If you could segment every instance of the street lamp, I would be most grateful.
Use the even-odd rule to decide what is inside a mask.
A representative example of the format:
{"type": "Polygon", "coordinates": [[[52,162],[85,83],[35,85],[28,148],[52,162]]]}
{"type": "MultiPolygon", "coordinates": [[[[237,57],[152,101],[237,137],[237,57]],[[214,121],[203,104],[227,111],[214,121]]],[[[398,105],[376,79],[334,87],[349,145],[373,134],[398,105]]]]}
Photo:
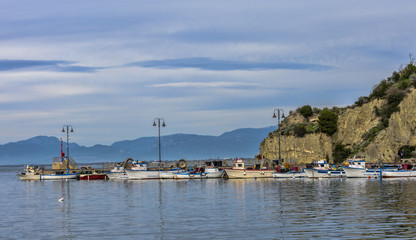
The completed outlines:
{"type": "Polygon", "coordinates": [[[280,136],[280,117],[281,117],[280,113],[282,112],[282,118],[285,118],[283,109],[274,109],[273,119],[274,118],[276,118],[276,112],[277,110],[278,126],[278,137],[279,153],[279,164],[281,164],[281,153],[280,136]]]}
{"type": "Polygon", "coordinates": [[[161,149],[160,132],[160,128],[161,124],[160,123],[162,119],[163,122],[162,127],[166,127],[165,120],[162,118],[155,118],[154,121],[153,126],[158,126],[158,130],[159,144],[159,167],[161,164],[161,149]],[[156,119],[158,123],[156,125],[156,119]]]}
{"type": "Polygon", "coordinates": [[[67,159],[67,170],[68,172],[69,162],[69,130],[71,133],[74,132],[72,125],[63,125],[62,132],[66,132],[67,133],[67,157],[66,155],[67,159]],[[71,128],[71,130],[68,129],[71,128]],[[65,130],[66,127],[66,131],[65,130]]]}

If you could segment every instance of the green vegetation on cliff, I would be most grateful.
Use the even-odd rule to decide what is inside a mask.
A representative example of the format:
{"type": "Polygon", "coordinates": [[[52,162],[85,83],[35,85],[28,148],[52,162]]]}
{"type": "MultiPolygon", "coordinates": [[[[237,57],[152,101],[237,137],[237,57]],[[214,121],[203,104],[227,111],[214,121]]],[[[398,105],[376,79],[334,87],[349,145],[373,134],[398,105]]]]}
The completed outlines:
{"type": "MultiPolygon", "coordinates": [[[[353,105],[344,108],[320,109],[305,105],[291,112],[288,117],[284,119],[280,128],[281,134],[291,144],[286,147],[288,156],[295,159],[299,156],[305,157],[308,153],[315,161],[318,154],[327,153],[332,156],[333,162],[341,162],[355,154],[371,154],[373,159],[380,157],[389,160],[397,156],[398,147],[406,147],[406,156],[412,156],[414,141],[406,140],[416,135],[416,129],[410,127],[416,125],[414,105],[415,100],[416,76],[416,64],[411,56],[409,63],[397,71],[393,72],[391,76],[375,85],[368,96],[361,96],[353,105]],[[312,139],[319,144],[305,148],[312,139]],[[404,144],[399,145],[396,139],[404,139],[404,144]],[[406,99],[407,104],[400,105],[406,99]],[[400,116],[394,113],[401,112],[400,116]],[[411,93],[410,99],[406,97],[411,93]],[[404,112],[407,117],[402,116],[404,112]],[[394,148],[389,147],[394,144],[394,148]],[[404,128],[408,131],[403,132],[404,128]]],[[[277,130],[269,135],[269,141],[262,141],[261,150],[268,149],[273,152],[274,147],[267,144],[276,144],[273,140],[277,135],[277,130]]],[[[276,154],[270,151],[270,155],[276,154]]]]}
{"type": "Polygon", "coordinates": [[[318,122],[321,130],[321,132],[328,134],[330,136],[334,134],[337,130],[337,127],[338,115],[332,111],[328,109],[325,109],[321,111],[318,118],[318,122]]]}
{"type": "Polygon", "coordinates": [[[391,77],[383,80],[378,84],[374,86],[371,94],[367,97],[360,97],[355,104],[357,106],[362,106],[363,104],[376,99],[381,99],[385,101],[381,108],[375,107],[374,110],[376,116],[380,117],[380,121],[378,125],[372,128],[362,135],[362,142],[360,145],[359,150],[364,150],[376,137],[380,131],[388,127],[390,118],[393,113],[400,111],[399,105],[405,97],[409,88],[416,87],[416,65],[412,57],[410,56],[411,59],[409,64],[404,68],[401,67],[398,72],[396,71],[392,73],[391,77]]]}
{"type": "Polygon", "coordinates": [[[299,113],[305,118],[307,119],[308,118],[312,116],[313,115],[313,111],[311,106],[309,105],[305,105],[305,106],[298,108],[297,111],[299,113]]]}

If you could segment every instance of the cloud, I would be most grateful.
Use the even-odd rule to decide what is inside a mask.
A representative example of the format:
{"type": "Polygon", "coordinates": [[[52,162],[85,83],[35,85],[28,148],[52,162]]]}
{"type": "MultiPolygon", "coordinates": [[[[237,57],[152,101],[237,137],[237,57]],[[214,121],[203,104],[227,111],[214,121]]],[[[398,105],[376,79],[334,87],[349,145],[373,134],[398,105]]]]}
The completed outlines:
{"type": "Polygon", "coordinates": [[[203,88],[210,87],[208,88],[227,87],[252,87],[256,85],[252,83],[231,82],[175,82],[177,83],[173,83],[155,84],[151,86],[156,87],[190,87],[203,88]]]}
{"type": "Polygon", "coordinates": [[[67,84],[55,84],[53,85],[41,84],[39,85],[20,85],[19,90],[13,89],[7,89],[6,88],[7,92],[1,92],[0,99],[0,104],[9,103],[21,102],[32,103],[43,99],[47,99],[68,97],[86,95],[91,95],[107,91],[102,87],[95,87],[84,85],[75,86],[67,84]]]}
{"type": "Polygon", "coordinates": [[[67,72],[92,72],[102,68],[94,67],[90,67],[71,65],[75,62],[70,61],[56,60],[0,60],[0,71],[19,71],[17,70],[24,71],[31,70],[44,71],[67,72]]]}
{"type": "Polygon", "coordinates": [[[293,110],[302,105],[323,106],[352,104],[359,96],[368,95],[373,85],[388,76],[402,64],[406,64],[409,52],[414,52],[414,43],[408,39],[416,39],[412,19],[416,5],[416,1],[406,0],[399,2],[370,0],[347,2],[319,1],[282,1],[264,0],[261,4],[246,0],[212,1],[121,1],[100,0],[61,2],[46,0],[42,2],[3,0],[0,11],[0,104],[1,110],[0,129],[7,129],[9,134],[0,136],[0,143],[31,137],[35,135],[54,134],[64,123],[73,124],[76,129],[77,142],[83,144],[112,143],[116,137],[120,140],[155,134],[155,129],[151,127],[153,117],[164,117],[168,122],[163,134],[184,132],[205,134],[220,133],[240,127],[261,127],[276,122],[271,117],[274,107],[293,110]]]}
{"type": "Polygon", "coordinates": [[[205,70],[221,71],[244,70],[272,70],[281,69],[300,70],[304,70],[323,71],[333,69],[333,67],[325,65],[304,63],[288,62],[250,62],[246,61],[224,60],[218,60],[209,58],[199,57],[194,58],[181,58],[177,59],[155,60],[142,61],[126,64],[126,66],[134,66],[148,68],[173,69],[180,68],[193,68],[205,70]]]}

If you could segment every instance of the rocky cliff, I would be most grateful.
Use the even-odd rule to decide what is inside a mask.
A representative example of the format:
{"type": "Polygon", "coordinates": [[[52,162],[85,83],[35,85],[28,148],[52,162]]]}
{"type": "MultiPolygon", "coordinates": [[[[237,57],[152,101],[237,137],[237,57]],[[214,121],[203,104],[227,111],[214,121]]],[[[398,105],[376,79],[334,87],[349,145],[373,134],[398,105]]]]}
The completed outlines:
{"type": "MultiPolygon", "coordinates": [[[[327,134],[319,132],[306,134],[302,137],[298,137],[288,134],[281,134],[280,138],[281,146],[281,158],[289,162],[306,163],[328,156],[332,161],[335,147],[338,144],[348,149],[350,156],[356,154],[365,156],[368,162],[392,162],[396,160],[398,150],[403,146],[407,145],[412,146],[416,146],[416,91],[414,87],[411,87],[406,90],[405,96],[398,106],[400,110],[392,113],[388,120],[388,126],[377,131],[377,126],[379,126],[383,118],[377,114],[377,109],[381,109],[385,106],[387,99],[377,98],[358,106],[343,108],[338,110],[337,132],[330,136],[327,134]],[[364,137],[367,134],[373,137],[364,137]]],[[[264,158],[273,159],[278,159],[278,144],[279,134],[275,131],[268,136],[262,143],[260,147],[260,153],[264,158]]],[[[307,119],[303,118],[299,113],[293,112],[282,122],[281,129],[291,124],[307,123],[317,119],[317,113],[307,119]]]]}

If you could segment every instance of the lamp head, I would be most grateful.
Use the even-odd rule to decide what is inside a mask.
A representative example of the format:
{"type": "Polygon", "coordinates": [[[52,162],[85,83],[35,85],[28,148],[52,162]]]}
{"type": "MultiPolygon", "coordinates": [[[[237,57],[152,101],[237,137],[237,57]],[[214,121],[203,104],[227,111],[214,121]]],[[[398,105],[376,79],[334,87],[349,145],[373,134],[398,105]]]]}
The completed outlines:
{"type": "Polygon", "coordinates": [[[272,118],[276,118],[276,116],[275,111],[272,118]]]}
{"type": "Polygon", "coordinates": [[[69,132],[74,132],[73,128],[71,126],[71,131],[69,132]]]}
{"type": "Polygon", "coordinates": [[[62,128],[62,132],[65,132],[65,130],[66,129],[62,128]]]}
{"type": "Polygon", "coordinates": [[[163,121],[162,127],[166,127],[165,121],[164,123],[163,121]]]}
{"type": "Polygon", "coordinates": [[[153,126],[156,126],[156,122],[155,123],[154,121],[153,126]]]}

